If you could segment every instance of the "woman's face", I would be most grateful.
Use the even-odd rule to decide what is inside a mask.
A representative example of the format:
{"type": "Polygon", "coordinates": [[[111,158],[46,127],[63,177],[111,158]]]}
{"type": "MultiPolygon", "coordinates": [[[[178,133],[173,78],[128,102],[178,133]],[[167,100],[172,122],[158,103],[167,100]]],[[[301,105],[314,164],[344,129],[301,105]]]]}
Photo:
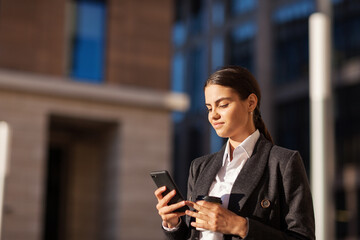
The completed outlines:
{"type": "Polygon", "coordinates": [[[250,94],[248,98],[244,100],[241,100],[238,94],[232,88],[214,84],[212,85],[208,85],[205,89],[205,103],[208,110],[208,119],[218,135],[218,136],[241,142],[256,130],[255,129],[252,113],[257,104],[257,98],[255,94],[250,94]]]}

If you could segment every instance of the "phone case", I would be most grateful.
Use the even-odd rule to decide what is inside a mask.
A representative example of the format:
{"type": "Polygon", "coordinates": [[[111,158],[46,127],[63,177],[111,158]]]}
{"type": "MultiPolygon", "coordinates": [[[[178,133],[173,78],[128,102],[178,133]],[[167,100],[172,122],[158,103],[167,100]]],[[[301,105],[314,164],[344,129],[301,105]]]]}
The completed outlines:
{"type": "MultiPolygon", "coordinates": [[[[150,173],[151,176],[157,187],[159,188],[163,186],[166,186],[166,190],[163,194],[163,197],[174,189],[176,190],[176,195],[169,201],[168,205],[183,201],[184,199],[180,192],[175,183],[168,172],[169,171],[163,170],[159,171],[154,171],[150,173]]],[[[188,209],[189,209],[188,206],[185,206],[174,211],[177,212],[183,212],[188,209]]]]}

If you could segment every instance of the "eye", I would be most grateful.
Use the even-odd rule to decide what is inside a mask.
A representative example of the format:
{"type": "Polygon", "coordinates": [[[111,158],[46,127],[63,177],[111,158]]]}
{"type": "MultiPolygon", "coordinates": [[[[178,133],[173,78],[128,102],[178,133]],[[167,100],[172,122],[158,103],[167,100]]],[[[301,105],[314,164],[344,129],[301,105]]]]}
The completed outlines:
{"type": "Polygon", "coordinates": [[[207,108],[207,112],[211,112],[213,110],[211,108],[207,108]]]}
{"type": "Polygon", "coordinates": [[[223,104],[218,107],[223,108],[229,107],[227,106],[230,104],[227,103],[228,104],[223,104]]]}

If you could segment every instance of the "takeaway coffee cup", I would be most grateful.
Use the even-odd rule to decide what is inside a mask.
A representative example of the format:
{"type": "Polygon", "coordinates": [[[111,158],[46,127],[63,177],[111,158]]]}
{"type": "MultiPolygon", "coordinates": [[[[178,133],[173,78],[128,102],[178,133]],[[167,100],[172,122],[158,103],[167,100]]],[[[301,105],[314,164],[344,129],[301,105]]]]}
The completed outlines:
{"type": "MultiPolygon", "coordinates": [[[[220,204],[221,206],[222,202],[221,198],[212,196],[198,196],[196,199],[196,201],[203,201],[210,202],[218,204],[220,204]]],[[[196,221],[196,223],[203,223],[204,221],[200,219],[197,218],[196,221]]],[[[195,228],[200,231],[204,231],[206,229],[200,228],[195,228]]]]}

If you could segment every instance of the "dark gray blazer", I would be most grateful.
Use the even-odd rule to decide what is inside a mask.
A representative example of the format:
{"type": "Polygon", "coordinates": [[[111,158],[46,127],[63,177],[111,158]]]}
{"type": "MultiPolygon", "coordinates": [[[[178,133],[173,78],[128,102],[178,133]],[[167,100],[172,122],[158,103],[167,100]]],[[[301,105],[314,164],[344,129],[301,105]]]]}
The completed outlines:
{"type": "MultiPolygon", "coordinates": [[[[251,240],[305,239],[310,240],[315,240],[315,231],[312,198],[308,181],[301,157],[298,152],[275,146],[262,135],[261,136],[255,146],[253,154],[246,163],[235,181],[231,192],[228,209],[241,216],[249,218],[249,230],[246,239],[251,240]]],[[[198,195],[207,195],[211,185],[217,173],[221,167],[225,149],[225,145],[219,152],[201,157],[194,160],[191,165],[188,182],[188,199],[194,201],[198,195]]],[[[182,222],[178,230],[173,232],[165,232],[168,238],[176,240],[191,239],[198,239],[199,232],[188,224],[194,220],[186,216],[186,220],[182,222]]],[[[238,239],[241,237],[225,235],[223,239],[238,239]]]]}

